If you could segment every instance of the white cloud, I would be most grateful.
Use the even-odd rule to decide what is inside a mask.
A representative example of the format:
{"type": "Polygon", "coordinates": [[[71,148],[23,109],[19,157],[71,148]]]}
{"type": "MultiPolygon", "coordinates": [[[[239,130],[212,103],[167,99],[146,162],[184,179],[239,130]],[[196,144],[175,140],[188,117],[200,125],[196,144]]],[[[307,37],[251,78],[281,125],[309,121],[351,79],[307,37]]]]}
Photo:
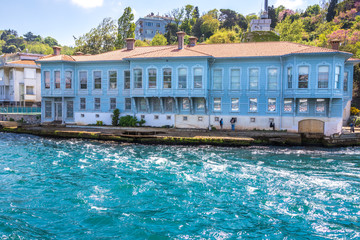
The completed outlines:
{"type": "Polygon", "coordinates": [[[101,7],[103,5],[103,1],[105,0],[71,0],[72,3],[81,7],[86,8],[90,8],[101,7]]]}
{"type": "Polygon", "coordinates": [[[295,10],[303,6],[304,6],[305,3],[304,0],[277,0],[275,4],[276,7],[280,5],[286,6],[285,7],[290,9],[295,10]]]}

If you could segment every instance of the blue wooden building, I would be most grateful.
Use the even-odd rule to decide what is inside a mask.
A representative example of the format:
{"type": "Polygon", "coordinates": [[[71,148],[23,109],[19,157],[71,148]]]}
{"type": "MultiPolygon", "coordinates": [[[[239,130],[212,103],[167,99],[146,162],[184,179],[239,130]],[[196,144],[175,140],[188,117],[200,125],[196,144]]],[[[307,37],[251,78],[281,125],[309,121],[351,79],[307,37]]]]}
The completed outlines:
{"type": "Polygon", "coordinates": [[[352,97],[353,64],[359,63],[358,59],[351,58],[352,54],[334,49],[322,48],[287,42],[273,42],[218,44],[197,44],[195,37],[190,38],[190,45],[184,45],[184,32],[178,32],[179,45],[175,46],[134,47],[135,39],[127,39],[127,48],[96,55],[81,55],[71,56],[61,55],[57,49],[54,55],[37,60],[41,63],[42,81],[42,122],[59,121],[63,123],[84,124],[93,124],[99,121],[110,125],[113,109],[118,108],[122,115],[133,115],[140,119],[145,119],[148,126],[173,126],[177,128],[208,128],[212,126],[219,128],[219,121],[223,118],[224,128],[231,129],[230,119],[235,118],[235,129],[270,129],[270,123],[274,123],[276,129],[297,132],[320,132],[329,135],[340,132],[348,118],[352,97]]]}

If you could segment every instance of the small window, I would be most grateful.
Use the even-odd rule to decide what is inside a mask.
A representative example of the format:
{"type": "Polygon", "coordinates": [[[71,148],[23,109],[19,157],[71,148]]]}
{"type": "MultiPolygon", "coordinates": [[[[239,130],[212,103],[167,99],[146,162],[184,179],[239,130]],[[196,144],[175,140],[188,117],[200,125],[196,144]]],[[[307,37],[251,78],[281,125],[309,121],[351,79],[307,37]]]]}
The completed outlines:
{"type": "Polygon", "coordinates": [[[328,88],[329,76],[329,66],[320,66],[318,70],[318,88],[328,88]]]}
{"type": "Polygon", "coordinates": [[[81,71],[79,72],[80,82],[80,89],[87,89],[87,72],[85,71],[81,71]]]}
{"type": "Polygon", "coordinates": [[[141,115],[141,119],[145,119],[145,115],[141,115]]]}
{"type": "Polygon", "coordinates": [[[316,99],[316,112],[319,113],[325,113],[325,109],[326,105],[325,99],[316,99]]]}
{"type": "Polygon", "coordinates": [[[45,118],[51,118],[52,116],[52,102],[50,101],[45,101],[45,118]]]}
{"type": "Polygon", "coordinates": [[[134,88],[139,89],[143,88],[142,87],[142,69],[134,69],[134,86],[135,84],[134,88]]]}
{"type": "Polygon", "coordinates": [[[96,110],[100,110],[101,103],[99,102],[101,101],[100,98],[95,98],[94,101],[94,109],[96,110]]]}
{"type": "Polygon", "coordinates": [[[160,99],[158,98],[151,98],[151,101],[150,101],[153,113],[154,112],[160,112],[161,110],[160,99]]]}
{"type": "Polygon", "coordinates": [[[93,73],[94,85],[94,89],[99,90],[101,89],[101,71],[94,71],[93,73]]]}
{"type": "Polygon", "coordinates": [[[60,88],[61,77],[60,76],[60,71],[56,71],[54,72],[55,84],[55,88],[58,89],[60,88]]]}
{"type": "Polygon", "coordinates": [[[300,113],[304,113],[308,112],[308,99],[299,99],[299,111],[300,113]]]}
{"type": "Polygon", "coordinates": [[[86,108],[86,98],[80,98],[80,110],[85,110],[86,108]]]}
{"type": "Polygon", "coordinates": [[[221,111],[221,98],[214,98],[214,111],[221,111]]]}
{"type": "Polygon", "coordinates": [[[109,89],[113,89],[111,90],[117,89],[117,71],[109,71],[109,89]]]}
{"type": "Polygon", "coordinates": [[[29,95],[34,95],[34,87],[32,86],[26,86],[26,94],[29,95]]]}
{"type": "Polygon", "coordinates": [[[28,68],[24,68],[24,78],[31,79],[35,79],[36,77],[36,69],[28,68]]]}
{"type": "Polygon", "coordinates": [[[203,121],[203,117],[199,116],[198,119],[198,121],[203,121]]]}
{"type": "Polygon", "coordinates": [[[269,118],[269,123],[274,123],[274,118],[269,118]]]}
{"type": "Polygon", "coordinates": [[[293,110],[293,99],[284,99],[284,112],[292,112],[293,110]]]}
{"type": "Polygon", "coordinates": [[[231,111],[239,111],[239,98],[231,98],[231,111]]]}
{"type": "Polygon", "coordinates": [[[44,76],[45,88],[48,89],[50,88],[50,71],[44,71],[44,76]]]}
{"type": "Polygon", "coordinates": [[[100,117],[99,114],[96,114],[95,117],[98,118],[100,117]]]}
{"type": "Polygon", "coordinates": [[[240,90],[240,69],[231,69],[231,90],[240,90]]]}
{"type": "Polygon", "coordinates": [[[85,116],[85,114],[81,114],[81,118],[84,118],[85,116]]]}
{"type": "Polygon", "coordinates": [[[171,120],[171,115],[167,115],[166,118],[167,120],[171,120]]]}
{"type": "Polygon", "coordinates": [[[274,68],[269,68],[268,71],[268,90],[275,90],[277,89],[278,75],[278,69],[274,68]]]}
{"type": "Polygon", "coordinates": [[[116,109],[116,98],[110,98],[110,110],[112,110],[116,109]]]}
{"type": "Polygon", "coordinates": [[[131,98],[125,98],[125,110],[131,110],[131,98]]]}
{"type": "Polygon", "coordinates": [[[66,89],[71,89],[72,87],[72,77],[73,79],[72,75],[72,71],[65,71],[65,85],[66,89]]]}
{"type": "Polygon", "coordinates": [[[182,110],[189,110],[190,108],[190,102],[189,98],[182,98],[182,105],[181,103],[182,110]]]}
{"type": "Polygon", "coordinates": [[[146,112],[147,110],[147,106],[145,98],[140,98],[139,101],[139,111],[142,112],[146,112]]]}
{"type": "Polygon", "coordinates": [[[219,122],[219,117],[215,117],[214,120],[215,122],[219,122]]]}
{"type": "Polygon", "coordinates": [[[298,88],[308,88],[309,72],[309,67],[307,66],[301,66],[303,67],[299,67],[299,71],[298,84],[298,88]]]}
{"type": "Polygon", "coordinates": [[[196,106],[196,110],[203,111],[201,110],[205,110],[205,99],[203,98],[196,98],[195,101],[196,106]]]}
{"type": "Polygon", "coordinates": [[[293,78],[292,71],[292,67],[288,67],[287,70],[287,80],[288,84],[287,85],[290,90],[292,87],[293,78]]]}
{"type": "Polygon", "coordinates": [[[275,112],[276,110],[276,98],[268,98],[268,112],[275,112]]]}
{"type": "Polygon", "coordinates": [[[163,71],[163,87],[164,89],[168,89],[172,88],[172,69],[170,68],[164,68],[163,71]]]}
{"type": "Polygon", "coordinates": [[[341,70],[340,66],[336,66],[335,71],[335,84],[334,88],[337,89],[341,88],[340,87],[340,70],[341,70]]]}
{"type": "Polygon", "coordinates": [[[125,72],[124,70],[124,89],[130,89],[130,71],[126,70],[125,72]]]}
{"type": "Polygon", "coordinates": [[[157,72],[157,70],[155,69],[148,69],[148,86],[151,90],[151,88],[156,88],[157,72]]]}
{"type": "Polygon", "coordinates": [[[183,89],[187,88],[187,69],[185,68],[179,68],[178,71],[178,87],[179,89],[183,89]]]}
{"type": "Polygon", "coordinates": [[[252,112],[257,112],[258,108],[257,103],[258,103],[258,99],[256,98],[250,98],[249,101],[249,111],[252,112]]]}
{"type": "Polygon", "coordinates": [[[259,74],[259,69],[255,68],[251,68],[249,71],[249,89],[252,90],[258,90],[259,74]]]}
{"type": "Polygon", "coordinates": [[[194,71],[194,88],[202,88],[202,83],[203,69],[201,68],[195,68],[194,71]]]}
{"type": "Polygon", "coordinates": [[[257,120],[254,118],[250,118],[250,122],[255,122],[257,120]]]}
{"type": "Polygon", "coordinates": [[[154,115],[154,119],[157,120],[159,119],[159,115],[154,115]]]}
{"type": "Polygon", "coordinates": [[[348,72],[344,72],[344,77],[343,88],[344,92],[348,91],[348,72]]]}
{"type": "Polygon", "coordinates": [[[67,118],[73,118],[74,116],[73,101],[67,101],[67,105],[66,108],[67,106],[66,110],[67,118]]]}
{"type": "Polygon", "coordinates": [[[213,89],[216,90],[221,90],[222,88],[222,79],[223,75],[222,73],[222,69],[214,69],[213,84],[213,89]]]}
{"type": "Polygon", "coordinates": [[[174,103],[174,99],[172,98],[165,98],[164,101],[164,108],[165,112],[173,112],[174,103]]]}
{"type": "Polygon", "coordinates": [[[188,117],[187,116],[183,116],[183,121],[187,121],[188,119],[188,117]]]}

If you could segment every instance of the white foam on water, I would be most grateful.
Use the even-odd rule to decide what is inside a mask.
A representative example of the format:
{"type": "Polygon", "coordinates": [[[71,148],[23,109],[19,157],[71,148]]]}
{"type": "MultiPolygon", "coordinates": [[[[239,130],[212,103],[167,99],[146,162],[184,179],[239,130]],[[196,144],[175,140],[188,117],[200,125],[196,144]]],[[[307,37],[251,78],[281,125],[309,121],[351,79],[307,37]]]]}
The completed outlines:
{"type": "Polygon", "coordinates": [[[107,208],[93,206],[91,206],[91,209],[95,210],[100,212],[101,211],[105,211],[109,209],[107,208]]]}

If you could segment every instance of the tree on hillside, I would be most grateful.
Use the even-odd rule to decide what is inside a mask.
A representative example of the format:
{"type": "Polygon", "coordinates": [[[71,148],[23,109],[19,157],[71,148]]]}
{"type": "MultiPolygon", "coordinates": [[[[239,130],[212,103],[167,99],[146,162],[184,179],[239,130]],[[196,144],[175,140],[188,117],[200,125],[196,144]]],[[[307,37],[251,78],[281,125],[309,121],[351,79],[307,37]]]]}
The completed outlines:
{"type": "Polygon", "coordinates": [[[219,29],[220,23],[218,19],[213,17],[216,15],[212,14],[207,14],[203,16],[202,17],[203,22],[202,25],[200,27],[201,31],[205,38],[206,39],[207,39],[211,36],[219,29]]]}
{"type": "Polygon", "coordinates": [[[92,29],[87,33],[80,37],[75,41],[76,47],[76,51],[80,51],[86,54],[97,54],[105,52],[114,50],[116,41],[117,34],[117,30],[116,26],[114,22],[111,18],[105,18],[97,27],[92,29]]]}
{"type": "Polygon", "coordinates": [[[338,1],[339,0],[330,0],[330,5],[329,3],[328,11],[326,17],[327,22],[329,22],[333,20],[336,14],[336,8],[338,1]]]}
{"type": "Polygon", "coordinates": [[[57,40],[49,36],[44,39],[44,43],[49,45],[51,47],[59,45],[57,40]]]}
{"type": "Polygon", "coordinates": [[[202,33],[203,35],[201,28],[202,25],[204,21],[202,18],[199,18],[194,25],[192,29],[192,35],[198,38],[200,43],[201,42],[205,39],[202,39],[202,33]]]}
{"type": "Polygon", "coordinates": [[[184,8],[175,8],[177,9],[173,9],[169,15],[172,16],[177,27],[179,27],[180,22],[183,20],[184,15],[185,11],[184,8]]]}
{"type": "Polygon", "coordinates": [[[221,29],[211,36],[206,42],[207,43],[231,43],[240,42],[240,38],[241,32],[239,33],[233,30],[228,30],[224,28],[222,29],[221,29]]]}
{"type": "Polygon", "coordinates": [[[172,44],[176,42],[177,42],[177,35],[176,33],[178,32],[178,28],[176,24],[174,23],[171,23],[167,24],[165,28],[166,30],[165,36],[167,40],[168,44],[172,44]]]}
{"type": "Polygon", "coordinates": [[[319,5],[317,4],[313,5],[308,6],[303,15],[305,17],[318,15],[319,14],[321,9],[319,5]]]}
{"type": "Polygon", "coordinates": [[[168,44],[167,40],[164,36],[164,35],[157,33],[154,37],[150,43],[151,46],[163,46],[168,44]]]}
{"type": "Polygon", "coordinates": [[[187,33],[185,34],[191,34],[192,25],[194,24],[194,20],[192,18],[192,14],[194,7],[193,5],[189,5],[189,4],[185,6],[185,16],[183,21],[181,25],[180,24],[180,29],[185,32],[187,33]]]}
{"type": "Polygon", "coordinates": [[[135,28],[135,24],[133,23],[134,17],[134,13],[133,15],[132,10],[130,7],[126,7],[123,14],[118,20],[118,31],[116,45],[116,49],[119,49],[125,47],[126,42],[126,38],[134,38],[135,36],[135,32],[134,34],[135,28]]]}
{"type": "Polygon", "coordinates": [[[278,20],[278,16],[276,15],[276,11],[274,7],[275,6],[269,6],[268,9],[268,16],[270,20],[271,18],[271,23],[270,27],[273,28],[275,28],[277,24],[278,20]]]}
{"type": "Polygon", "coordinates": [[[194,17],[192,18],[196,20],[200,18],[200,13],[198,8],[197,5],[194,9],[192,15],[194,17]]]}
{"type": "Polygon", "coordinates": [[[239,14],[235,11],[228,9],[220,9],[219,21],[221,22],[221,28],[231,29],[235,26],[237,25],[241,27],[244,30],[246,30],[248,26],[248,23],[246,19],[243,15],[239,14]]]}
{"type": "Polygon", "coordinates": [[[304,27],[304,25],[302,19],[300,19],[293,21],[288,16],[285,20],[278,24],[277,25],[275,30],[279,33],[281,42],[282,41],[299,42],[303,41],[302,40],[303,34],[305,32],[304,27]]]}
{"type": "Polygon", "coordinates": [[[140,47],[149,46],[149,44],[146,40],[142,41],[140,40],[136,40],[135,43],[135,47],[140,47]]]}

